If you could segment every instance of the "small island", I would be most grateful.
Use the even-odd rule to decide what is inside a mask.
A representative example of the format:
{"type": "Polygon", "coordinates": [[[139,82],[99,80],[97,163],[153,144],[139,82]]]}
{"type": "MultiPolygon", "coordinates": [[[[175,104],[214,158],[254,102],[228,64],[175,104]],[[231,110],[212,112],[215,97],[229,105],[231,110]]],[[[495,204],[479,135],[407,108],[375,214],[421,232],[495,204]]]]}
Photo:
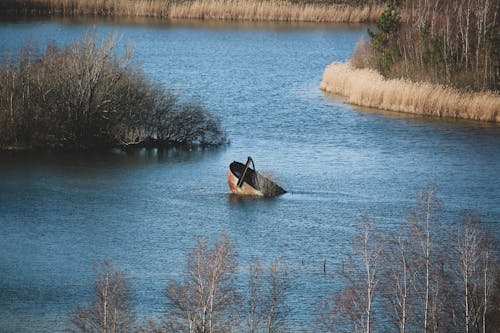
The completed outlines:
{"type": "Polygon", "coordinates": [[[151,81],[139,67],[131,61],[132,52],[129,48],[122,57],[114,52],[116,36],[110,36],[98,44],[95,32],[91,32],[81,40],[62,47],[50,43],[39,53],[29,44],[15,57],[7,57],[0,65],[0,81],[4,83],[0,88],[0,150],[79,150],[139,147],[204,146],[224,144],[227,140],[218,119],[207,111],[198,100],[180,101],[178,95],[159,84],[151,81]]]}

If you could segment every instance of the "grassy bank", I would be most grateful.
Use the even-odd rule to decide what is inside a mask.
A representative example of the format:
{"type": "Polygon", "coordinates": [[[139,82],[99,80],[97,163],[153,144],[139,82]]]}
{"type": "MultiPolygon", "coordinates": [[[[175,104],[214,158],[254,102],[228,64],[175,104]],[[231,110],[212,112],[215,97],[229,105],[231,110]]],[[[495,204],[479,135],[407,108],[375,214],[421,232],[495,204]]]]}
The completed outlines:
{"type": "Polygon", "coordinates": [[[462,92],[456,89],[437,84],[427,83],[417,83],[402,79],[386,79],[376,71],[369,69],[357,69],[350,62],[346,63],[332,63],[325,69],[321,85],[321,89],[327,92],[341,95],[346,97],[349,103],[386,110],[422,115],[451,118],[478,120],[492,122],[500,122],[500,97],[492,93],[483,92],[471,93],[462,92]]]}
{"type": "MultiPolygon", "coordinates": [[[[134,16],[179,19],[207,19],[230,20],[275,21],[321,22],[374,22],[383,11],[384,7],[379,4],[352,5],[344,3],[315,2],[279,0],[202,0],[186,1],[164,0],[79,0],[7,0],[0,3],[0,14],[21,15],[59,15],[72,16],[83,15],[106,16],[134,16]]],[[[369,3],[366,1],[360,1],[357,3],[369,3]]]]}

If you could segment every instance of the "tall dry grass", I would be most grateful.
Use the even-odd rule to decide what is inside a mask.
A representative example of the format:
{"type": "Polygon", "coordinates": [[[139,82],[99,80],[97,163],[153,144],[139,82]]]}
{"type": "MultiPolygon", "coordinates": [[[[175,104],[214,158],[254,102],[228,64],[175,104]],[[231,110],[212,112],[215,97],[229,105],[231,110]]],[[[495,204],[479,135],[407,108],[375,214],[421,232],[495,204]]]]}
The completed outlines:
{"type": "Polygon", "coordinates": [[[441,85],[421,82],[417,83],[406,80],[398,79],[385,80],[377,71],[369,69],[356,69],[350,62],[342,63],[333,62],[325,70],[320,88],[325,91],[347,97],[348,102],[357,105],[413,114],[452,118],[467,119],[494,122],[500,122],[500,97],[493,93],[482,92],[474,93],[467,93],[441,85]]]}
{"type": "Polygon", "coordinates": [[[41,14],[72,15],[134,16],[140,16],[179,19],[251,20],[256,21],[288,21],[311,22],[374,22],[384,10],[383,5],[373,5],[357,6],[315,3],[298,3],[285,0],[199,0],[187,1],[165,0],[33,0],[6,0],[0,7],[0,12],[10,12],[37,15],[41,14]]]}
{"type": "Polygon", "coordinates": [[[173,4],[169,13],[170,17],[175,18],[221,19],[226,20],[281,21],[299,21],[303,22],[307,21],[318,22],[356,22],[373,21],[377,19],[383,9],[381,6],[373,7],[366,6],[362,7],[355,7],[343,5],[300,4],[277,0],[267,1],[237,0],[201,0],[197,1],[173,4]]]}

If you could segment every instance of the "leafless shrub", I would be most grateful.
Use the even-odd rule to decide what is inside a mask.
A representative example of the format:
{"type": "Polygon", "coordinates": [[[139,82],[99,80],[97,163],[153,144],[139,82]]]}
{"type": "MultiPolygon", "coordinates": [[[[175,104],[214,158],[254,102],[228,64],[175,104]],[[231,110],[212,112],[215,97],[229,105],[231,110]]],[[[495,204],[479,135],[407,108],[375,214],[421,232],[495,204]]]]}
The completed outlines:
{"type": "Polygon", "coordinates": [[[374,301],[378,291],[380,268],[379,260],[383,248],[379,238],[378,233],[374,230],[373,223],[366,217],[360,235],[355,237],[354,242],[353,256],[343,262],[342,268],[339,268],[336,275],[342,277],[343,287],[340,291],[334,293],[326,300],[324,300],[318,309],[320,314],[317,320],[317,327],[319,331],[330,332],[359,332],[368,333],[376,330],[375,325],[374,301]]]}
{"type": "Polygon", "coordinates": [[[384,255],[385,261],[385,267],[383,288],[388,297],[384,304],[388,316],[397,329],[398,333],[403,333],[407,331],[411,331],[410,327],[414,312],[412,280],[413,277],[411,264],[413,259],[410,240],[407,238],[409,234],[406,230],[402,232],[394,234],[394,239],[388,239],[384,255]]]}
{"type": "Polygon", "coordinates": [[[372,55],[369,42],[362,36],[358,41],[353,52],[353,54],[350,60],[351,64],[356,68],[366,68],[373,67],[373,62],[372,55]]]}
{"type": "Polygon", "coordinates": [[[492,294],[489,305],[486,311],[486,327],[484,331],[482,329],[482,332],[492,333],[500,331],[500,273],[499,269],[500,265],[497,259],[496,264],[493,268],[495,277],[493,287],[492,294]]]}
{"type": "Polygon", "coordinates": [[[493,263],[493,240],[483,227],[481,226],[479,218],[466,211],[464,214],[464,220],[459,230],[457,241],[457,256],[459,259],[459,275],[462,281],[462,294],[464,332],[486,332],[486,320],[495,281],[495,267],[493,263]]]}
{"type": "Polygon", "coordinates": [[[222,234],[220,240],[211,246],[204,238],[197,238],[197,245],[190,251],[187,262],[187,276],[183,282],[171,281],[166,290],[166,294],[171,310],[167,316],[167,324],[170,330],[199,333],[227,332],[234,324],[234,313],[238,298],[235,288],[234,279],[234,272],[237,266],[232,243],[227,239],[226,235],[222,234]]]}
{"type": "Polygon", "coordinates": [[[441,201],[436,195],[436,190],[434,186],[420,194],[418,210],[409,217],[409,223],[412,234],[411,242],[412,258],[410,269],[412,276],[411,284],[415,292],[414,302],[415,316],[421,324],[420,329],[424,332],[436,332],[438,327],[447,326],[447,316],[451,299],[445,297],[453,290],[453,286],[447,284],[449,271],[445,267],[450,261],[448,250],[445,246],[445,240],[446,236],[437,217],[437,211],[441,205],[441,201]]]}
{"type": "Polygon", "coordinates": [[[343,279],[342,287],[331,296],[322,300],[318,308],[317,327],[320,332],[367,332],[371,330],[406,332],[493,332],[498,326],[498,282],[497,249],[498,243],[479,222],[477,218],[466,212],[458,234],[447,231],[438,218],[441,202],[436,195],[436,187],[431,187],[420,194],[418,207],[408,220],[407,224],[379,239],[366,224],[362,236],[358,237],[356,254],[345,261],[335,276],[343,279]],[[373,318],[381,319],[383,323],[375,329],[373,318]]]}
{"type": "Polygon", "coordinates": [[[98,268],[98,274],[95,281],[95,295],[88,305],[84,307],[78,306],[75,311],[71,316],[69,320],[71,327],[67,329],[67,332],[82,333],[108,333],[129,332],[134,329],[135,321],[135,311],[132,302],[132,294],[128,280],[125,272],[120,270],[110,261],[104,261],[98,268]]]}
{"type": "Polygon", "coordinates": [[[180,145],[216,145],[226,141],[217,119],[209,114],[199,103],[180,103],[176,95],[159,84],[151,82],[140,68],[131,61],[132,51],[128,50],[123,56],[117,56],[114,52],[116,36],[110,36],[99,44],[94,31],[80,41],[61,47],[50,43],[41,54],[28,47],[24,48],[16,58],[6,58],[0,65],[0,80],[7,83],[0,86],[0,130],[3,134],[0,138],[0,146],[25,145],[37,148],[70,149],[102,148],[146,144],[159,146],[180,145]]]}
{"type": "Polygon", "coordinates": [[[288,314],[288,309],[285,298],[290,285],[289,276],[290,273],[288,268],[281,257],[275,260],[268,266],[263,266],[259,258],[255,258],[250,267],[250,279],[248,297],[248,316],[247,321],[249,333],[253,333],[264,332],[268,333],[275,332],[283,332],[285,320],[288,314]]]}

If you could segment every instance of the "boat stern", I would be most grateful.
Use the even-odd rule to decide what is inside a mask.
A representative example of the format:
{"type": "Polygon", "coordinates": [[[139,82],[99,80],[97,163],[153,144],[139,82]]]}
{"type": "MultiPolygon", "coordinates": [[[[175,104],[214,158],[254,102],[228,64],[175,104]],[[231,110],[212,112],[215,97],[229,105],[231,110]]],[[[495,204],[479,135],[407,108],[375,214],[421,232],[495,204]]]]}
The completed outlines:
{"type": "Polygon", "coordinates": [[[240,188],[237,184],[238,184],[238,179],[229,169],[227,176],[227,181],[229,186],[232,193],[240,195],[262,196],[264,196],[264,194],[260,191],[254,188],[244,181],[240,188]]]}

